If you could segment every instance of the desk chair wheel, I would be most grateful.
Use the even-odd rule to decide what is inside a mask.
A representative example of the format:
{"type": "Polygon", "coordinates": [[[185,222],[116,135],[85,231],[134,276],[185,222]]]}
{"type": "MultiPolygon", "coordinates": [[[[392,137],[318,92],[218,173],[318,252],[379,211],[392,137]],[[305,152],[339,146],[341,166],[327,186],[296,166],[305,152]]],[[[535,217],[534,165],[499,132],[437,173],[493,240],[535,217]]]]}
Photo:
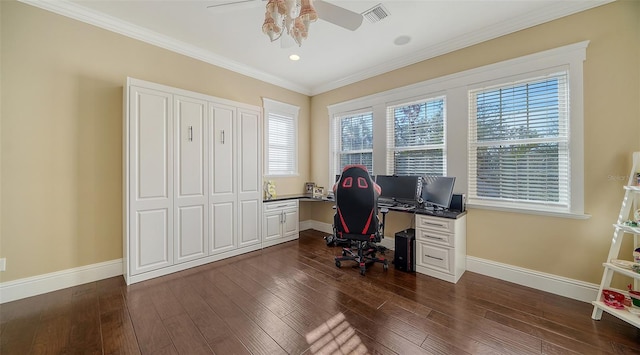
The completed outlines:
{"type": "Polygon", "coordinates": [[[386,260],[385,261],[383,264],[383,270],[386,271],[388,270],[388,264],[386,260]]]}
{"type": "Polygon", "coordinates": [[[366,270],[366,269],[363,265],[360,270],[360,274],[363,276],[365,276],[366,270]]]}
{"type": "Polygon", "coordinates": [[[340,268],[341,266],[341,262],[338,260],[336,260],[335,263],[336,267],[340,268]]]}

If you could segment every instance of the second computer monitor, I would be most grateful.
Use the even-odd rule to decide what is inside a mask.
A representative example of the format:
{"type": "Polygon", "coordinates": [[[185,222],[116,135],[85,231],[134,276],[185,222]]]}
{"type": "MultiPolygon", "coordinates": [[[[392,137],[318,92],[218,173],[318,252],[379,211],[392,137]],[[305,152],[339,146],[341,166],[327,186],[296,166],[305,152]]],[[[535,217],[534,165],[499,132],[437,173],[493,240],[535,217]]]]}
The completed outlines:
{"type": "Polygon", "coordinates": [[[435,206],[447,209],[450,207],[455,181],[455,177],[433,176],[427,176],[424,180],[422,188],[422,197],[423,201],[426,206],[435,206]]]}
{"type": "Polygon", "coordinates": [[[420,176],[402,176],[376,175],[376,182],[381,188],[381,193],[380,198],[384,200],[390,200],[402,203],[417,204],[420,196],[420,176]]]}

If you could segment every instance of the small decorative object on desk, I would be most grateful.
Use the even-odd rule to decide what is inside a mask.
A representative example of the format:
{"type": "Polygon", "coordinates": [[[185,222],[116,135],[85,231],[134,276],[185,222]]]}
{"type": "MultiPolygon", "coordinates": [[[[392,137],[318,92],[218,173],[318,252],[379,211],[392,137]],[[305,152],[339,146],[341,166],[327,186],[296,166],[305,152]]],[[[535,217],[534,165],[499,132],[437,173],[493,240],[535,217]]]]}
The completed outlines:
{"type": "Polygon", "coordinates": [[[640,248],[636,248],[633,253],[632,255],[633,255],[634,260],[636,263],[640,263],[640,248]]]}
{"type": "Polygon", "coordinates": [[[265,182],[265,189],[264,187],[265,193],[265,199],[268,200],[275,199],[276,197],[276,189],[275,182],[271,180],[269,180],[265,182]]]}
{"type": "Polygon", "coordinates": [[[640,172],[638,172],[634,175],[636,175],[636,185],[639,186],[640,186],[640,172]]]}
{"type": "Polygon", "coordinates": [[[324,187],[320,187],[316,186],[313,190],[313,198],[320,198],[324,197],[324,187]]]}
{"type": "Polygon", "coordinates": [[[314,189],[316,185],[314,182],[306,182],[305,185],[305,193],[309,194],[313,194],[314,190],[314,189]]]}

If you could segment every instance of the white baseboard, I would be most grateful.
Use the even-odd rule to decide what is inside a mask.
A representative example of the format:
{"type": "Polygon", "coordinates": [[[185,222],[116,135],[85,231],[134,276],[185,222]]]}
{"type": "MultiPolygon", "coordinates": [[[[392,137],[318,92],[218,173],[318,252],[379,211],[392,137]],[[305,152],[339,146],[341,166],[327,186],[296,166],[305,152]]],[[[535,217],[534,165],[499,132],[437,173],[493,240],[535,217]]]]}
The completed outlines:
{"type": "MultiPolygon", "coordinates": [[[[590,303],[595,300],[599,289],[599,285],[532,270],[471,256],[466,256],[466,269],[469,271],[540,290],[573,299],[590,303]]],[[[328,223],[324,223],[313,220],[308,220],[300,223],[300,230],[312,229],[331,234],[332,232],[332,225],[328,223]]],[[[386,236],[380,244],[391,250],[395,249],[395,242],[393,237],[386,236]]]]}
{"type": "Polygon", "coordinates": [[[300,222],[299,226],[301,231],[304,230],[311,229],[315,230],[329,234],[333,234],[333,229],[332,224],[328,223],[321,222],[314,220],[308,220],[300,222]]]}
{"type": "Polygon", "coordinates": [[[551,293],[581,301],[590,302],[595,300],[599,289],[599,285],[594,284],[528,269],[479,258],[471,256],[467,256],[466,260],[467,270],[473,272],[518,284],[551,293]]]}
{"type": "MultiPolygon", "coordinates": [[[[570,298],[586,302],[595,301],[599,285],[545,273],[471,256],[467,256],[466,260],[467,270],[473,272],[570,298]]],[[[122,259],[114,260],[12,281],[0,283],[0,304],[20,299],[100,280],[111,277],[122,275],[122,259]]],[[[332,233],[332,225],[314,220],[300,221],[300,230],[314,229],[328,234],[332,233]]],[[[381,244],[389,249],[394,249],[394,238],[384,238],[381,244]]]]}
{"type": "Polygon", "coordinates": [[[122,259],[108,261],[60,271],[17,280],[0,283],[0,304],[45,293],[96,281],[115,276],[122,275],[123,266],[122,259]]]}

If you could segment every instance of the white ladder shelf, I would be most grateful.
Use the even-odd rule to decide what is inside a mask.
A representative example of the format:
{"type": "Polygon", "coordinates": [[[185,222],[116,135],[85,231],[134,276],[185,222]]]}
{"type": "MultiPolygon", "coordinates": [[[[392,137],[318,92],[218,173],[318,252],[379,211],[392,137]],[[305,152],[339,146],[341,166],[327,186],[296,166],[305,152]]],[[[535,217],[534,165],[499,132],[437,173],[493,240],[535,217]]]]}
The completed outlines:
{"type": "Polygon", "coordinates": [[[617,309],[607,306],[603,301],[602,290],[609,288],[614,274],[617,273],[630,277],[634,279],[634,285],[638,286],[638,280],[640,280],[640,274],[628,269],[622,268],[610,262],[618,258],[623,240],[626,235],[634,235],[634,248],[638,246],[638,235],[640,235],[640,226],[636,227],[626,225],[625,222],[630,219],[631,208],[635,203],[636,197],[640,197],[640,187],[637,182],[635,174],[640,168],[640,152],[633,152],[633,165],[629,177],[628,184],[624,187],[625,191],[620,212],[617,221],[613,226],[614,232],[609,253],[606,262],[602,264],[604,268],[603,277],[599,289],[597,299],[591,303],[595,306],[591,317],[596,320],[600,320],[603,311],[611,314],[635,326],[640,328],[640,317],[630,312],[626,309],[617,309]]]}

